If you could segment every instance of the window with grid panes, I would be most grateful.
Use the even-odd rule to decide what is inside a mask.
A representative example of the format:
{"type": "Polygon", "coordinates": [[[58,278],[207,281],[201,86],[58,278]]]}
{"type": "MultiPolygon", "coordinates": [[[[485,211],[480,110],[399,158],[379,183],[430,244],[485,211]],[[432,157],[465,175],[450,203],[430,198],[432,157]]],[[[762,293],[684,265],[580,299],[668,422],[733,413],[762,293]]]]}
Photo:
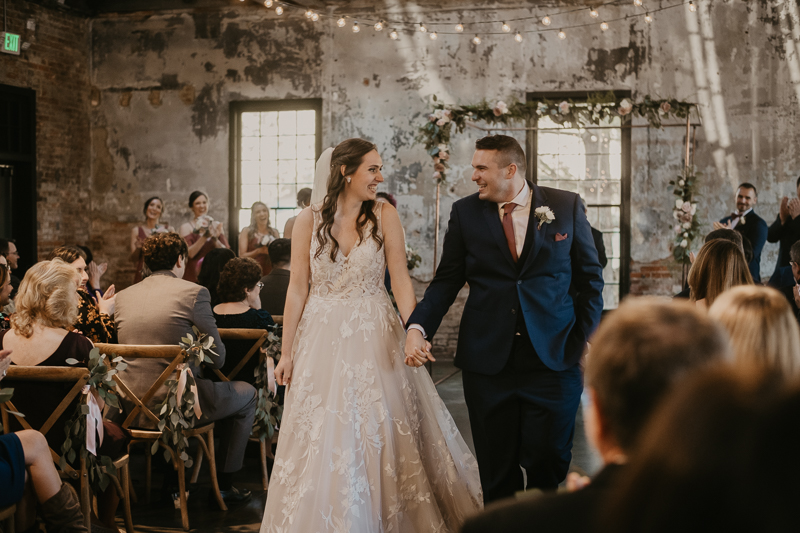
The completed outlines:
{"type": "Polygon", "coordinates": [[[598,127],[575,128],[563,127],[546,116],[538,120],[536,135],[535,177],[539,185],[579,193],[587,206],[587,217],[592,227],[602,232],[608,262],[603,273],[605,285],[603,295],[605,309],[613,309],[617,307],[627,285],[625,264],[627,253],[627,232],[623,230],[624,211],[628,208],[623,203],[624,178],[629,174],[624,166],[623,137],[627,135],[629,140],[630,130],[622,129],[620,117],[612,117],[598,127]]]}
{"type": "Polygon", "coordinates": [[[238,127],[237,174],[235,197],[237,201],[235,208],[239,230],[250,225],[251,207],[254,202],[261,201],[270,208],[270,225],[282,233],[287,220],[300,212],[296,199],[297,192],[303,188],[311,188],[313,184],[315,163],[320,151],[320,106],[318,101],[280,101],[276,102],[246,103],[235,111],[235,122],[238,127]]]}

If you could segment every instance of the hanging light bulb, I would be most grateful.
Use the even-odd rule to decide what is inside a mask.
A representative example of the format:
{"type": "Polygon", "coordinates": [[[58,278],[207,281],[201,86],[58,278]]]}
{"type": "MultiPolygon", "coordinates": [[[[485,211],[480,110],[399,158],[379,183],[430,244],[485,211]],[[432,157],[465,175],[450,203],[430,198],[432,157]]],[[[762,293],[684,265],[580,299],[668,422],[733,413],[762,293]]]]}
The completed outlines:
{"type": "Polygon", "coordinates": [[[544,26],[548,26],[551,24],[551,20],[549,16],[546,15],[546,16],[542,18],[541,22],[544,26]]]}
{"type": "Polygon", "coordinates": [[[688,6],[690,11],[693,12],[697,11],[696,10],[696,7],[693,1],[690,1],[688,6]]]}
{"type": "Polygon", "coordinates": [[[427,32],[427,28],[421,23],[419,23],[418,27],[418,31],[422,33],[423,33],[427,32]]]}
{"type": "Polygon", "coordinates": [[[591,18],[593,18],[595,19],[599,17],[599,12],[596,10],[598,9],[592,9],[589,14],[591,18]]]}
{"type": "Polygon", "coordinates": [[[273,4],[273,0],[265,0],[264,2],[264,6],[267,8],[271,8],[273,4]]]}
{"type": "Polygon", "coordinates": [[[561,29],[558,33],[558,37],[562,40],[566,39],[566,33],[562,30],[561,29]]]}
{"type": "Polygon", "coordinates": [[[384,27],[382,22],[380,21],[378,21],[374,26],[375,31],[382,31],[383,27],[384,27]]]}
{"type": "Polygon", "coordinates": [[[502,25],[502,31],[506,33],[510,32],[511,31],[511,27],[505,22],[503,22],[502,25]]]}
{"type": "Polygon", "coordinates": [[[399,35],[397,31],[393,29],[390,33],[389,36],[392,40],[397,40],[399,37],[399,35]]]}
{"type": "Polygon", "coordinates": [[[455,26],[455,30],[457,33],[461,33],[464,31],[464,27],[463,24],[459,23],[455,26]]]}
{"type": "Polygon", "coordinates": [[[282,6],[277,6],[275,9],[275,11],[276,15],[280,16],[281,15],[284,13],[284,10],[282,6]]]}
{"type": "Polygon", "coordinates": [[[601,30],[605,32],[606,31],[610,28],[609,27],[608,23],[604,21],[600,25],[601,30]]]}
{"type": "Polygon", "coordinates": [[[472,40],[472,42],[476,45],[478,45],[482,43],[481,38],[477,35],[475,35],[472,40]]]}
{"type": "Polygon", "coordinates": [[[360,32],[360,28],[357,21],[353,23],[352,32],[354,33],[358,33],[360,32]]]}
{"type": "Polygon", "coordinates": [[[633,0],[633,2],[634,6],[639,7],[641,7],[643,3],[643,1],[641,0],[633,0]]]}
{"type": "Polygon", "coordinates": [[[523,40],[521,33],[517,32],[514,37],[515,41],[519,43],[521,43],[523,40]]]}
{"type": "Polygon", "coordinates": [[[648,23],[652,23],[653,19],[652,15],[649,13],[647,13],[644,18],[645,22],[648,23]]]}
{"type": "Polygon", "coordinates": [[[316,12],[312,14],[311,19],[311,20],[315,22],[319,20],[319,14],[317,14],[316,12]]]}
{"type": "Polygon", "coordinates": [[[344,17],[340,17],[337,21],[337,26],[340,27],[340,28],[345,26],[346,25],[346,21],[344,17]]]}
{"type": "Polygon", "coordinates": [[[438,34],[434,31],[429,36],[431,40],[436,40],[438,38],[438,34]]]}
{"type": "Polygon", "coordinates": [[[305,17],[309,19],[312,17],[313,13],[313,11],[311,10],[307,10],[305,13],[305,17]]]}

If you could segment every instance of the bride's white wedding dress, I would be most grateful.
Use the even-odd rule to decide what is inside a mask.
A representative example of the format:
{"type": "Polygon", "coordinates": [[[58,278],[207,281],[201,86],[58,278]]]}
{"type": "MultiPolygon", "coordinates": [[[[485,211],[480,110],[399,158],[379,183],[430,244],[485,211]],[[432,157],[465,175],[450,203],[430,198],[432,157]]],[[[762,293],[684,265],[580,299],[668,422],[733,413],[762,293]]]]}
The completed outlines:
{"type": "MultiPolygon", "coordinates": [[[[404,364],[405,333],[384,287],[385,255],[365,227],[364,238],[346,257],[339,251],[334,262],[330,258],[330,242],[317,258],[316,229],[321,219],[314,208],[314,230],[311,247],[311,288],[295,338],[292,384],[287,390],[283,419],[261,533],[301,533],[456,532],[466,516],[482,508],[482,496],[477,465],[425,369],[413,369],[404,364]]],[[[374,207],[380,229],[381,204],[374,207]]]]}

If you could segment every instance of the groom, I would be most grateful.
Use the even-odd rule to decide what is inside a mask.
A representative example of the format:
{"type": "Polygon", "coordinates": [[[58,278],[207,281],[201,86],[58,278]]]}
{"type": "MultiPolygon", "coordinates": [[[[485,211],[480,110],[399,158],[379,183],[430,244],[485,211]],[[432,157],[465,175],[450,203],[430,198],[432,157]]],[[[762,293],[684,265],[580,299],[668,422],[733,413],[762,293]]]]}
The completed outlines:
{"type": "Polygon", "coordinates": [[[582,390],[582,375],[578,364],[587,340],[599,323],[602,309],[603,275],[588,222],[577,194],[535,185],[525,180],[525,154],[515,138],[498,134],[478,140],[472,162],[478,192],[453,204],[441,260],[434,278],[410,318],[405,353],[412,357],[418,349],[423,352],[465,282],[470,290],[461,321],[455,363],[463,372],[463,384],[486,503],[512,495],[525,488],[521,466],[526,470],[528,488],[554,489],[565,477],[569,467],[576,414],[582,390]]]}

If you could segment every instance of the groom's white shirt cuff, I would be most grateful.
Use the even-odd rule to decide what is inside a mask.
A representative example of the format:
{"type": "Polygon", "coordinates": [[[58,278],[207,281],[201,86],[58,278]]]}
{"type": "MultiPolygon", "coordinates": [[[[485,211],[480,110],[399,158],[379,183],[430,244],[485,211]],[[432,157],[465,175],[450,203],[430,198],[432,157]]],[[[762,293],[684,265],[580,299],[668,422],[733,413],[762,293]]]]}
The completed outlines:
{"type": "Polygon", "coordinates": [[[410,324],[407,329],[409,330],[411,329],[415,329],[421,332],[423,338],[427,339],[427,337],[426,333],[424,329],[421,325],[417,324],[410,324]]]}

